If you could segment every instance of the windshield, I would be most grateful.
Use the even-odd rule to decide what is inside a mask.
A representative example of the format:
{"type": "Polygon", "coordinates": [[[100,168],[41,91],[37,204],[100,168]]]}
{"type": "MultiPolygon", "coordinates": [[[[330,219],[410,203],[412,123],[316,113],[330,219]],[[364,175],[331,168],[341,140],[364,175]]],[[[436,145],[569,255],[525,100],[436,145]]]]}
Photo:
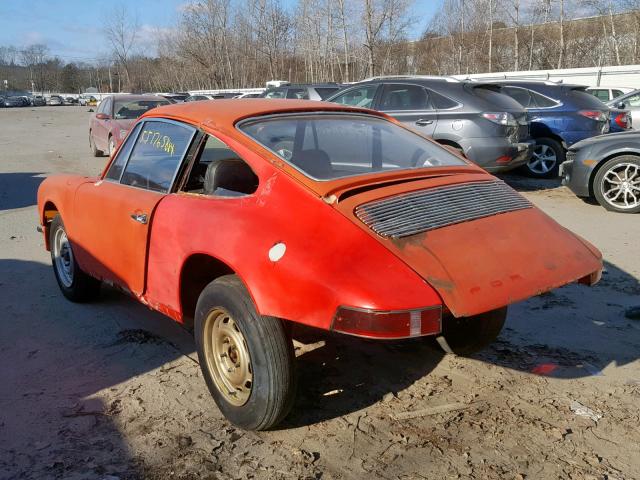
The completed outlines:
{"type": "Polygon", "coordinates": [[[251,121],[241,124],[240,129],[257,141],[277,154],[308,176],[317,180],[327,180],[384,171],[443,166],[466,165],[466,162],[445,149],[408,130],[386,120],[368,115],[342,114],[312,114],[308,115],[287,115],[251,121]]]}
{"type": "Polygon", "coordinates": [[[168,105],[171,103],[167,100],[138,100],[134,101],[116,101],[114,111],[114,119],[136,119],[147,111],[160,105],[168,105]]]}

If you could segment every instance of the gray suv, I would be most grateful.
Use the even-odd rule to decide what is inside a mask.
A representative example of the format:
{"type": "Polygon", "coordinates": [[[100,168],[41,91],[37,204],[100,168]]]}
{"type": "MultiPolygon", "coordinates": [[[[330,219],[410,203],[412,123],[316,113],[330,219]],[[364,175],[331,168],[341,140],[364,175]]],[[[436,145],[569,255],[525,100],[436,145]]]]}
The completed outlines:
{"type": "Polygon", "coordinates": [[[438,142],[458,149],[469,159],[491,173],[510,170],[527,163],[532,154],[534,143],[530,138],[529,127],[526,110],[517,102],[501,92],[501,86],[458,80],[448,77],[398,77],[378,77],[360,82],[344,89],[328,99],[328,101],[341,104],[369,108],[384,112],[423,134],[431,137],[438,142]]]}

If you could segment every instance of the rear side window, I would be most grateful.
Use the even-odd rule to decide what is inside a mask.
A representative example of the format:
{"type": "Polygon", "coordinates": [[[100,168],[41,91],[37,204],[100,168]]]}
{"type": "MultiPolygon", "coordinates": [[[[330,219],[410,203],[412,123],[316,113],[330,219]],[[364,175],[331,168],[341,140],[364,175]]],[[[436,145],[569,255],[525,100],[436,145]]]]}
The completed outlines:
{"type": "Polygon", "coordinates": [[[378,86],[376,85],[368,85],[361,87],[350,89],[332,100],[333,103],[366,108],[372,108],[375,96],[378,86]]]}
{"type": "Polygon", "coordinates": [[[323,100],[327,98],[337,92],[340,89],[337,87],[315,87],[315,89],[318,94],[321,98],[323,100]]]}
{"type": "Polygon", "coordinates": [[[587,92],[593,95],[597,98],[604,102],[608,101],[609,99],[609,91],[605,89],[592,89],[587,92]]]}
{"type": "Polygon", "coordinates": [[[384,85],[380,106],[380,110],[385,111],[412,110],[431,110],[426,90],[422,86],[402,84],[384,85]]]}
{"type": "Polygon", "coordinates": [[[121,179],[120,183],[158,192],[167,193],[171,187],[174,176],[195,132],[193,128],[171,123],[156,121],[146,121],[143,125],[121,179]]]}
{"type": "Polygon", "coordinates": [[[556,106],[559,102],[546,96],[533,91],[530,91],[531,96],[532,100],[538,108],[548,108],[556,106]]]}
{"type": "Polygon", "coordinates": [[[428,90],[431,102],[435,108],[440,110],[447,109],[451,109],[456,107],[460,105],[459,103],[451,99],[432,90],[428,90]]]}
{"type": "Polygon", "coordinates": [[[519,103],[526,108],[532,108],[532,98],[529,90],[521,88],[511,87],[505,87],[501,90],[519,103]]]}
{"type": "Polygon", "coordinates": [[[126,164],[128,158],[141,127],[141,123],[138,123],[135,127],[129,134],[123,144],[118,151],[116,157],[109,168],[105,178],[116,181],[119,181],[125,164],[126,164]]]}
{"type": "Polygon", "coordinates": [[[479,84],[481,85],[470,85],[465,88],[471,88],[471,92],[486,102],[485,106],[481,107],[488,111],[493,111],[505,109],[506,111],[517,110],[524,108],[521,104],[503,92],[504,87],[496,85],[479,84]]]}
{"type": "Polygon", "coordinates": [[[309,95],[307,89],[305,88],[289,88],[287,92],[286,98],[289,99],[309,99],[309,95]]]}
{"type": "Polygon", "coordinates": [[[282,89],[280,90],[273,90],[269,91],[265,94],[265,98],[278,99],[285,98],[286,94],[286,90],[282,89]]]}
{"type": "Polygon", "coordinates": [[[612,98],[615,98],[619,96],[623,95],[623,92],[619,90],[615,89],[613,89],[612,92],[612,98]]]}

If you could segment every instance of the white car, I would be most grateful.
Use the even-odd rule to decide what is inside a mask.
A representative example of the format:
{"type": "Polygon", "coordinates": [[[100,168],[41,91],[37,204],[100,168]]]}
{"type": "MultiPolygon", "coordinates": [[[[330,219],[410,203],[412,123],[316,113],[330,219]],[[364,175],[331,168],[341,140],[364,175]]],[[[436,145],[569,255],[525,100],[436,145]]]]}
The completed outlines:
{"type": "Polygon", "coordinates": [[[636,89],[629,87],[589,87],[585,90],[589,93],[595,96],[603,102],[605,103],[618,97],[634,91],[636,89]]]}

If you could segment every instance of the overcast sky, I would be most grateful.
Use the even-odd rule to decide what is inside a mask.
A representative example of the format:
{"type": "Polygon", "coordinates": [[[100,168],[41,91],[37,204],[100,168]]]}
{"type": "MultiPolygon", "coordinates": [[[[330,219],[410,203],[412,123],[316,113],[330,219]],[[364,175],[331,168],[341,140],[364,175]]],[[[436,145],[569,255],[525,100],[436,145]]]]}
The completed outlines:
{"type": "MultiPolygon", "coordinates": [[[[185,0],[138,0],[134,2],[89,0],[0,0],[0,46],[11,45],[22,47],[36,43],[48,44],[52,55],[57,55],[68,61],[91,61],[107,54],[109,49],[105,43],[102,27],[102,20],[114,6],[125,5],[131,12],[136,12],[141,29],[141,37],[151,44],[155,31],[170,28],[176,23],[181,6],[185,4],[185,0]]],[[[412,14],[419,20],[411,35],[415,37],[421,34],[427,22],[443,0],[415,0],[412,14]]],[[[282,0],[285,6],[295,5],[295,0],[282,0]]]]}

